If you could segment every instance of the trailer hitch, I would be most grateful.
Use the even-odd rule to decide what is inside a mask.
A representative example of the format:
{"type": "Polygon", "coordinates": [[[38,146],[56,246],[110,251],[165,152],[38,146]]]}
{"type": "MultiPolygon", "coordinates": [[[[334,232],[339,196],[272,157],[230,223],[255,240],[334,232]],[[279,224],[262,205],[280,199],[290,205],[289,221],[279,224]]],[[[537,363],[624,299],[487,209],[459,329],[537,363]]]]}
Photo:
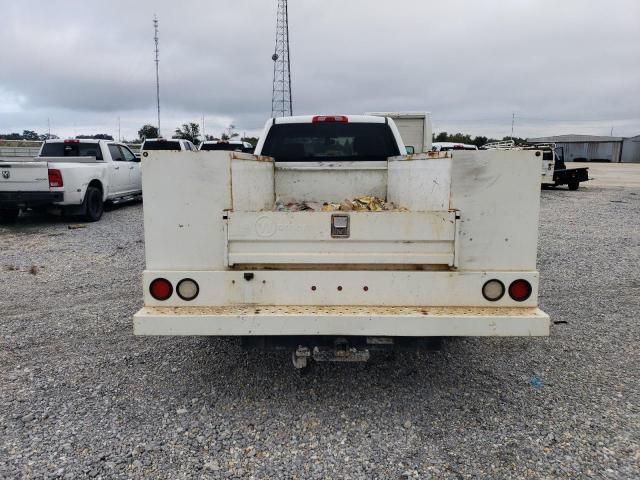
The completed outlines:
{"type": "Polygon", "coordinates": [[[308,347],[300,346],[293,352],[292,359],[294,367],[298,369],[305,369],[308,365],[308,360],[311,358],[317,362],[365,362],[369,360],[370,354],[367,348],[361,349],[349,346],[348,342],[337,340],[333,346],[314,346],[312,350],[308,347]]]}

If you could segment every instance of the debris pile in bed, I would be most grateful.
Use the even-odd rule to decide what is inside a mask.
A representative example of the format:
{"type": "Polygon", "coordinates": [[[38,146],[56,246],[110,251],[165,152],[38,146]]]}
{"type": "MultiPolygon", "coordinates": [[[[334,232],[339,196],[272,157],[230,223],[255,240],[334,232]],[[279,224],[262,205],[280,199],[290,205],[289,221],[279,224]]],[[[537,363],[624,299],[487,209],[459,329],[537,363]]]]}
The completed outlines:
{"type": "Polygon", "coordinates": [[[373,212],[384,211],[405,211],[408,209],[397,206],[392,202],[387,202],[375,196],[362,196],[352,199],[354,200],[346,199],[341,202],[342,203],[305,201],[301,202],[291,202],[285,203],[279,200],[275,203],[275,211],[289,212],[306,211],[322,211],[326,212],[341,211],[369,211],[373,212]]]}

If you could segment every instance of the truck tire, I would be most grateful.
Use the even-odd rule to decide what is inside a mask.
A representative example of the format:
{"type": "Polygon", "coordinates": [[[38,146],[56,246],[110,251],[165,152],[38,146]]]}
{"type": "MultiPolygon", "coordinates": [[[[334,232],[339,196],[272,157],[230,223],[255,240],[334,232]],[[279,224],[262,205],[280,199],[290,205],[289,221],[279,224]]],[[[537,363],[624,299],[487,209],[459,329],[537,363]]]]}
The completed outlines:
{"type": "Polygon", "coordinates": [[[0,210],[0,223],[9,224],[15,222],[19,214],[19,208],[4,208],[0,210]]]}
{"type": "Polygon", "coordinates": [[[83,213],[82,215],[83,219],[89,222],[94,222],[100,220],[104,210],[102,191],[96,187],[90,185],[87,189],[83,202],[83,213]]]}
{"type": "Polygon", "coordinates": [[[574,191],[578,189],[579,187],[579,181],[577,180],[570,180],[568,183],[568,189],[572,191],[574,191]]]}

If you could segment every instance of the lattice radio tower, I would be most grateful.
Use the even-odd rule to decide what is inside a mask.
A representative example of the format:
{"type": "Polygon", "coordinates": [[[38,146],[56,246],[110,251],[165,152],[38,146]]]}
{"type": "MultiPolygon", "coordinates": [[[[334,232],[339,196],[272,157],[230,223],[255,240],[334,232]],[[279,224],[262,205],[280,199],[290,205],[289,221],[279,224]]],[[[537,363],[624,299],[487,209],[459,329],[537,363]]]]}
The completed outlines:
{"type": "Polygon", "coordinates": [[[288,12],[287,0],[278,0],[275,50],[272,59],[274,63],[274,67],[272,97],[272,117],[285,116],[289,116],[293,115],[292,104],[291,81],[289,47],[288,12]]]}

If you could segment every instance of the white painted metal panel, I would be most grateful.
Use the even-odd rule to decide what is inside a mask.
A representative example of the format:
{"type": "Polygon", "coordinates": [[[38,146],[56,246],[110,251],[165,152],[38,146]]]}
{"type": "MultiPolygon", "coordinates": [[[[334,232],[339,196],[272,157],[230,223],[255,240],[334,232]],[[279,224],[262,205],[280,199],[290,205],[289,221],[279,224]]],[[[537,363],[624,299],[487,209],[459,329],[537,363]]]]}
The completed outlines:
{"type": "Polygon", "coordinates": [[[445,154],[420,154],[402,157],[394,157],[389,159],[388,166],[388,200],[398,205],[417,212],[432,211],[440,211],[449,209],[451,175],[451,158],[445,154]]]}
{"type": "Polygon", "coordinates": [[[414,146],[414,153],[419,153],[431,151],[432,146],[432,125],[430,112],[410,112],[375,112],[367,113],[367,115],[371,115],[391,118],[396,126],[398,131],[405,146],[414,146]]]}
{"type": "Polygon", "coordinates": [[[285,202],[292,201],[303,201],[338,202],[360,196],[371,195],[384,199],[387,193],[387,161],[363,161],[361,162],[276,162],[275,181],[276,198],[285,202]]]}
{"type": "Polygon", "coordinates": [[[148,157],[142,157],[142,179],[145,202],[144,209],[146,265],[148,269],[173,269],[206,270],[223,269],[225,261],[226,237],[222,218],[224,211],[231,208],[230,163],[231,153],[223,151],[180,152],[164,151],[148,151],[148,157]]]}
{"type": "Polygon", "coordinates": [[[49,191],[48,166],[47,162],[37,161],[23,161],[15,162],[0,162],[0,191],[8,192],[25,191],[49,191]]]}
{"type": "Polygon", "coordinates": [[[233,209],[239,211],[256,211],[268,209],[272,209],[275,202],[274,177],[274,164],[271,158],[265,157],[259,157],[248,154],[234,152],[232,155],[231,166],[233,209]]]}
{"type": "Polygon", "coordinates": [[[549,316],[537,308],[506,308],[464,309],[452,307],[447,308],[367,307],[264,307],[260,308],[244,306],[240,307],[177,308],[145,307],[134,316],[134,334],[140,335],[308,335],[415,336],[547,336],[549,332],[549,316]]]}
{"type": "Polygon", "coordinates": [[[481,151],[453,151],[450,207],[460,210],[459,231],[456,243],[458,268],[462,270],[535,270],[536,266],[540,188],[541,156],[535,157],[535,151],[499,150],[481,151]]]}
{"type": "Polygon", "coordinates": [[[230,212],[228,223],[228,247],[229,265],[242,264],[267,264],[298,263],[321,264],[325,263],[370,264],[437,264],[454,265],[455,212],[348,212],[350,223],[350,236],[346,238],[331,238],[331,212],[230,212]]]}
{"type": "Polygon", "coordinates": [[[264,305],[363,305],[386,306],[393,305],[428,306],[466,306],[537,307],[538,273],[534,271],[520,272],[489,271],[481,272],[397,270],[341,270],[319,270],[309,266],[308,270],[247,270],[254,275],[250,280],[244,278],[245,271],[219,271],[205,272],[183,271],[145,271],[144,278],[145,306],[184,306],[189,305],[206,306],[243,304],[264,305]],[[150,282],[156,278],[167,278],[174,286],[184,278],[193,278],[200,286],[200,292],[194,301],[184,301],[176,295],[165,301],[154,300],[148,293],[150,282]],[[482,294],[482,287],[489,279],[499,279],[507,288],[515,279],[526,279],[532,286],[532,295],[521,303],[512,300],[507,293],[498,301],[492,302],[485,299],[482,294]]]}

